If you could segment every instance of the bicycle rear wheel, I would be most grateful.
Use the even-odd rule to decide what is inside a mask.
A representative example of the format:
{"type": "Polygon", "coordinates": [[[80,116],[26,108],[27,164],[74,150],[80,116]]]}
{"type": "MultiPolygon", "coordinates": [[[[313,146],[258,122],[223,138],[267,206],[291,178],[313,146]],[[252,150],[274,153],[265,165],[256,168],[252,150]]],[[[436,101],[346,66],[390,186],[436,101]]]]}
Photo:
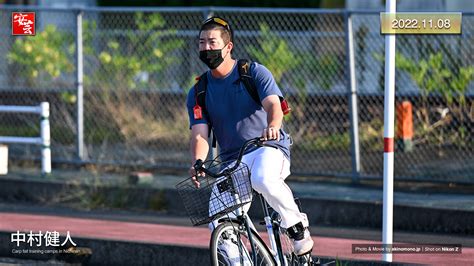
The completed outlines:
{"type": "MultiPolygon", "coordinates": [[[[248,236],[247,230],[242,226],[237,225],[239,224],[228,222],[224,222],[217,227],[212,233],[210,246],[211,250],[211,261],[212,265],[253,265],[252,250],[248,236]]],[[[254,230],[251,230],[251,236],[254,243],[257,260],[257,265],[275,265],[273,257],[265,244],[254,230]]]]}

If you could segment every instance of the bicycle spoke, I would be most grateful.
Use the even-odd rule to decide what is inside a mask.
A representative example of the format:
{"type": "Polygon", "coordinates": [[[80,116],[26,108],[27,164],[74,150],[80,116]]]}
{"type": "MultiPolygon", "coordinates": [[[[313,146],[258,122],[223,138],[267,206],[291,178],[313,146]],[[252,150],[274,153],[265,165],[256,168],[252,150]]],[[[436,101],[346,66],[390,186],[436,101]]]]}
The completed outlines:
{"type": "MultiPolygon", "coordinates": [[[[215,264],[213,265],[254,265],[253,260],[253,255],[251,245],[246,230],[239,229],[228,223],[227,223],[215,229],[215,235],[213,232],[213,243],[211,243],[211,251],[214,255],[212,256],[215,264]]],[[[254,247],[257,261],[256,265],[273,265],[273,261],[271,255],[262,241],[252,232],[252,238],[256,247],[254,247]]]]}

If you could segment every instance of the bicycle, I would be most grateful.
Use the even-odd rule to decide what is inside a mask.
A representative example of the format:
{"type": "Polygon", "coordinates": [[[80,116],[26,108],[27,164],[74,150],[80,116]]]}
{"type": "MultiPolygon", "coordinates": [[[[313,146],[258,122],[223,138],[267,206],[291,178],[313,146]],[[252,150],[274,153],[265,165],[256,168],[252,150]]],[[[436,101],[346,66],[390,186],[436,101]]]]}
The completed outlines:
{"type": "Polygon", "coordinates": [[[196,187],[192,177],[186,179],[176,185],[176,187],[191,221],[194,226],[205,224],[217,220],[219,225],[213,230],[210,243],[211,255],[211,261],[213,265],[313,265],[319,264],[319,260],[313,260],[310,253],[298,256],[293,252],[293,246],[285,229],[280,227],[281,218],[278,213],[272,210],[262,195],[256,193],[251,187],[250,172],[247,165],[242,162],[243,154],[250,145],[273,147],[265,144],[261,138],[254,138],[245,142],[239,152],[237,159],[233,162],[221,162],[214,160],[203,162],[199,160],[194,164],[195,171],[206,174],[198,180],[202,186],[196,187]],[[261,224],[266,226],[270,247],[266,245],[256,230],[251,220],[242,207],[253,200],[253,194],[257,194],[261,202],[265,220],[261,224]]]}

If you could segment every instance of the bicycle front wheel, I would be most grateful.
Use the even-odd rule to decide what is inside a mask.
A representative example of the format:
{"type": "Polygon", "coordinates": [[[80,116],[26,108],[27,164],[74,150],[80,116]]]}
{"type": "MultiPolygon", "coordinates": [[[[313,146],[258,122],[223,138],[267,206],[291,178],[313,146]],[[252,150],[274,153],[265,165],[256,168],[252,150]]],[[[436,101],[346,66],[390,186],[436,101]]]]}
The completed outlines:
{"type": "MultiPolygon", "coordinates": [[[[254,265],[253,261],[252,250],[250,242],[246,228],[235,223],[228,222],[224,222],[217,227],[212,233],[210,246],[211,250],[211,259],[212,265],[254,265]]],[[[265,244],[259,236],[254,230],[251,230],[251,237],[254,244],[257,262],[257,265],[275,265],[273,257],[265,244]]]]}

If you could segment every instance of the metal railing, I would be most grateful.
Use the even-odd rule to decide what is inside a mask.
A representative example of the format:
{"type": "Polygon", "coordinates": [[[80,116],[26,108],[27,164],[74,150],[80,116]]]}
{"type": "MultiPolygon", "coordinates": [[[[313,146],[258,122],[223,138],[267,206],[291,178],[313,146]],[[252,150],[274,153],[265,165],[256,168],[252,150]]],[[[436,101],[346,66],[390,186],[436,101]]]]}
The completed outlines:
{"type": "Polygon", "coordinates": [[[9,136],[0,136],[0,143],[13,144],[26,144],[41,145],[41,174],[47,174],[51,173],[51,160],[50,137],[49,109],[49,102],[43,102],[37,106],[22,106],[4,105],[0,105],[0,112],[7,113],[26,113],[39,114],[41,118],[40,127],[40,137],[31,137],[9,136]]]}

